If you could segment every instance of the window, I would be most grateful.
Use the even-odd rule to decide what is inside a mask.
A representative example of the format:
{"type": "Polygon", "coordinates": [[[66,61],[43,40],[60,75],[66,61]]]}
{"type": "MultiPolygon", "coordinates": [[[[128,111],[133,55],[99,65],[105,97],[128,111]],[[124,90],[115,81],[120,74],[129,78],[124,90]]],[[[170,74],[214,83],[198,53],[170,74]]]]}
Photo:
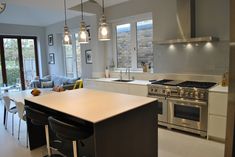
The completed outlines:
{"type": "Polygon", "coordinates": [[[73,60],[73,52],[72,45],[66,45],[65,47],[64,45],[65,56],[66,70],[66,76],[69,77],[73,78],[74,77],[73,68],[73,63],[74,65],[73,60]]]}
{"type": "Polygon", "coordinates": [[[16,87],[18,89],[22,88],[23,89],[29,88],[31,80],[32,80],[36,77],[34,76],[39,76],[38,58],[37,53],[37,38],[32,36],[16,36],[12,35],[14,36],[0,36],[0,45],[2,45],[2,47],[0,47],[0,56],[1,60],[0,65],[0,86],[5,85],[16,87]]]}
{"type": "Polygon", "coordinates": [[[124,24],[122,25],[117,25],[116,29],[117,33],[117,52],[117,67],[120,68],[131,68],[132,53],[131,52],[131,24],[124,24]]]}
{"type": "Polygon", "coordinates": [[[81,67],[81,52],[80,45],[78,41],[78,34],[76,33],[72,35],[72,45],[70,45],[64,46],[65,62],[65,72],[67,77],[75,78],[76,77],[81,77],[82,70],[81,67]]]}
{"type": "Polygon", "coordinates": [[[152,65],[153,63],[153,48],[152,44],[153,36],[153,25],[152,20],[145,20],[147,21],[143,21],[137,22],[137,67],[140,68],[141,68],[141,62],[148,63],[152,65]]]}
{"type": "Polygon", "coordinates": [[[149,15],[146,17],[135,17],[127,20],[123,20],[113,24],[115,30],[114,37],[114,44],[116,56],[117,66],[117,68],[129,68],[136,69],[141,68],[142,63],[151,64],[152,67],[153,63],[153,47],[152,43],[153,37],[153,22],[149,15]]]}

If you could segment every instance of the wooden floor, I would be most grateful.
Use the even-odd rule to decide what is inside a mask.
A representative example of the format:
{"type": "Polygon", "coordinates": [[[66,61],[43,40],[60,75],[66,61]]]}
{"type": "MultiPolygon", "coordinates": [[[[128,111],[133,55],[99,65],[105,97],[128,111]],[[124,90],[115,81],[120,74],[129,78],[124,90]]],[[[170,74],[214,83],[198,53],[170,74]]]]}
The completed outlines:
{"type": "MultiPolygon", "coordinates": [[[[196,137],[160,128],[159,129],[159,157],[223,157],[224,151],[224,144],[219,143],[196,137]]],[[[32,151],[26,148],[26,125],[22,122],[21,137],[20,141],[17,140],[18,120],[17,114],[15,117],[15,134],[13,137],[11,134],[11,116],[9,116],[8,125],[8,130],[5,130],[3,123],[3,106],[1,103],[0,106],[0,157],[41,157],[46,155],[46,151],[45,147],[40,148],[36,150],[32,151]]]]}

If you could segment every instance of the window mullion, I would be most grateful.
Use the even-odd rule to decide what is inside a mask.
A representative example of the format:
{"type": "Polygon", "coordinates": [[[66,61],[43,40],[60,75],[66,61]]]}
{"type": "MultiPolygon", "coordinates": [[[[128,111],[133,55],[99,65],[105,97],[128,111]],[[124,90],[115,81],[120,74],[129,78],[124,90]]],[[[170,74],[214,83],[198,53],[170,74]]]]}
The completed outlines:
{"type": "Polygon", "coordinates": [[[76,49],[76,45],[75,34],[72,34],[72,49],[73,63],[73,76],[74,78],[78,76],[77,71],[77,58],[76,49]]]}
{"type": "Polygon", "coordinates": [[[135,43],[137,43],[136,39],[137,41],[137,37],[136,34],[137,36],[136,25],[136,21],[132,21],[134,22],[131,22],[131,40],[132,56],[132,69],[137,69],[137,44],[135,43]]]}

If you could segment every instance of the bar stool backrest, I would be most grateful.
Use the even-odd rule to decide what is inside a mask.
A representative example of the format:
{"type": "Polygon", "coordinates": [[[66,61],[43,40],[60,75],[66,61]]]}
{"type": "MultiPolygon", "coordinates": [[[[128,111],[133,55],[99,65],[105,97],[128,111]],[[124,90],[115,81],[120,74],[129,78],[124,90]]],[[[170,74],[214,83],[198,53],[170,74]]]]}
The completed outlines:
{"type": "Polygon", "coordinates": [[[25,106],[26,114],[26,115],[31,121],[34,125],[48,125],[48,116],[47,114],[36,109],[34,109],[28,106],[25,106]]]}
{"type": "Polygon", "coordinates": [[[72,124],[67,123],[50,116],[48,119],[49,123],[49,125],[54,133],[55,133],[58,138],[69,141],[76,141],[85,139],[92,135],[93,132],[92,129],[89,128],[81,125],[76,125],[76,126],[72,124]]]}

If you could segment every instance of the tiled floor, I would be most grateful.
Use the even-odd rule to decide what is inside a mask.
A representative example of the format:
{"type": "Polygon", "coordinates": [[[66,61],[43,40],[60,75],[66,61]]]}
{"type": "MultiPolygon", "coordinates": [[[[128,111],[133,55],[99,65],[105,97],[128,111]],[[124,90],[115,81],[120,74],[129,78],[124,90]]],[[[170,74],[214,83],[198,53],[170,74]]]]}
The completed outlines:
{"type": "MultiPolygon", "coordinates": [[[[223,157],[224,148],[224,144],[219,143],[196,137],[175,132],[164,129],[159,129],[159,157],[223,157]]],[[[8,131],[6,131],[3,125],[3,106],[4,105],[0,104],[0,157],[41,157],[46,155],[46,151],[45,147],[40,148],[36,150],[32,151],[26,148],[26,142],[25,123],[22,123],[21,132],[21,137],[20,141],[17,140],[18,120],[17,114],[15,117],[15,133],[14,137],[10,134],[11,126],[11,116],[9,116],[8,127],[8,131]]]]}

